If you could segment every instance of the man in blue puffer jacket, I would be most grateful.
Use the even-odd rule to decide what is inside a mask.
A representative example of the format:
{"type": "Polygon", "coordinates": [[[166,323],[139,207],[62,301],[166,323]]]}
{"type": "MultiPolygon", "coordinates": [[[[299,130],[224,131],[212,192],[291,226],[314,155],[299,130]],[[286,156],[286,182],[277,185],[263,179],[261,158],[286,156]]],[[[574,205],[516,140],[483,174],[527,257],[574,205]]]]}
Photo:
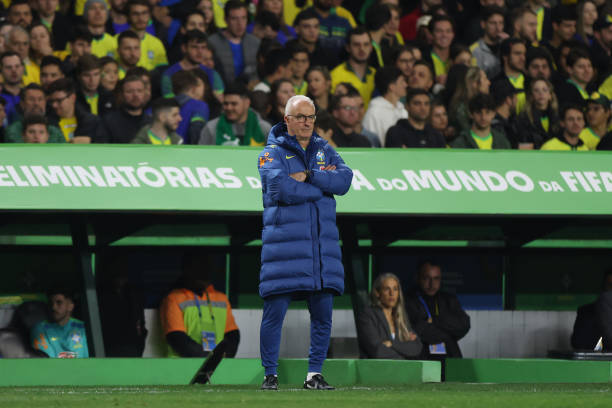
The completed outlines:
{"type": "Polygon", "coordinates": [[[290,98],[286,105],[284,121],[271,128],[266,147],[259,156],[258,165],[262,182],[263,202],[264,206],[260,281],[259,292],[264,301],[264,307],[260,335],[260,347],[262,363],[265,369],[265,379],[261,389],[278,389],[277,369],[282,325],[289,303],[295,299],[306,299],[311,317],[311,341],[308,371],[304,387],[308,389],[332,389],[321,375],[322,366],[326,356],[331,332],[333,296],[342,294],[344,289],[344,273],[336,220],[336,205],[334,195],[343,195],[349,190],[352,178],[352,171],[333,148],[314,132],[315,110],[314,104],[310,98],[300,95],[290,98]]]}

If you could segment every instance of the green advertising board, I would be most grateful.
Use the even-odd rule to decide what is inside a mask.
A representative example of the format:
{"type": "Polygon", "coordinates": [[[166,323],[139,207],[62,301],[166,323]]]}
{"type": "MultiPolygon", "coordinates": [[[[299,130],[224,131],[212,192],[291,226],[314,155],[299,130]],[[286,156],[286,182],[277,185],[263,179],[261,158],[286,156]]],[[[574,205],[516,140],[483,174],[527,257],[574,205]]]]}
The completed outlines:
{"type": "MultiPolygon", "coordinates": [[[[471,214],[486,215],[612,215],[612,154],[605,152],[556,152],[390,149],[340,149],[341,155],[354,172],[352,187],[346,195],[338,198],[338,212],[342,214],[451,215],[471,214]]],[[[261,187],[257,166],[259,149],[226,147],[180,146],[175,147],[86,145],[65,146],[55,145],[5,145],[0,148],[0,209],[20,211],[62,211],[66,210],[103,211],[179,211],[256,213],[262,210],[261,187]]]]}

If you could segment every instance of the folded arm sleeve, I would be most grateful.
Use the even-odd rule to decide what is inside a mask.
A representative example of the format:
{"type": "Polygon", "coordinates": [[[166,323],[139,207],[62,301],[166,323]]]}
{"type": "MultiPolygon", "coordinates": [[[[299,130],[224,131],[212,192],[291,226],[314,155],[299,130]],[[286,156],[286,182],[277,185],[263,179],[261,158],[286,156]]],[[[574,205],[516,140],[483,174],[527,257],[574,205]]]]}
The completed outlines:
{"type": "Polygon", "coordinates": [[[449,300],[447,312],[438,317],[433,323],[441,330],[449,334],[453,338],[457,340],[463,338],[468,332],[470,328],[470,317],[462,308],[458,300],[454,297],[449,300]]]}
{"type": "Polygon", "coordinates": [[[380,336],[376,327],[375,315],[366,309],[361,312],[358,317],[357,324],[358,341],[362,348],[370,358],[377,358],[384,350],[382,349],[389,349],[382,344],[386,339],[380,336]]]}
{"type": "Polygon", "coordinates": [[[419,356],[422,350],[422,344],[418,336],[417,339],[413,341],[400,341],[396,339],[392,343],[392,347],[394,350],[405,358],[415,358],[419,356]]]}
{"type": "Polygon", "coordinates": [[[338,153],[330,146],[326,150],[331,156],[330,164],[336,166],[336,170],[331,171],[321,170],[312,170],[310,180],[311,184],[317,187],[325,193],[329,193],[337,195],[343,195],[347,193],[351,185],[353,174],[352,170],[348,167],[338,153]]]}
{"type": "Polygon", "coordinates": [[[264,192],[274,202],[281,202],[289,205],[300,204],[316,201],[322,197],[322,193],[321,189],[309,183],[299,182],[290,177],[287,171],[282,163],[278,154],[278,149],[266,149],[259,155],[259,170],[264,192]]]}
{"type": "Polygon", "coordinates": [[[184,332],[180,331],[174,331],[166,334],[166,340],[168,344],[172,347],[174,351],[182,357],[206,357],[209,352],[203,350],[202,345],[197,343],[192,339],[184,332]]]}
{"type": "Polygon", "coordinates": [[[410,322],[414,330],[419,336],[424,343],[431,344],[435,344],[449,340],[449,334],[439,328],[432,323],[429,323],[426,317],[421,311],[421,309],[413,302],[407,302],[406,308],[410,318],[410,322]]]}

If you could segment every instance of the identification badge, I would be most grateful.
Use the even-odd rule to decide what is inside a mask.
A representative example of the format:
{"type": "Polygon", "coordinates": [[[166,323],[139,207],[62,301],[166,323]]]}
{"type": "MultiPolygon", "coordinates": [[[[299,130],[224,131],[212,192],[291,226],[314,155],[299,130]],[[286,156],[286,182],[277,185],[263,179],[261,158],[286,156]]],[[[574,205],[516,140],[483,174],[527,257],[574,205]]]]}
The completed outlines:
{"type": "Polygon", "coordinates": [[[443,355],[447,354],[445,344],[443,341],[442,343],[429,345],[429,350],[430,354],[443,355]]]}
{"type": "Polygon", "coordinates": [[[216,337],[214,332],[201,331],[202,338],[202,342],[203,350],[209,352],[213,350],[216,346],[216,337]]]}

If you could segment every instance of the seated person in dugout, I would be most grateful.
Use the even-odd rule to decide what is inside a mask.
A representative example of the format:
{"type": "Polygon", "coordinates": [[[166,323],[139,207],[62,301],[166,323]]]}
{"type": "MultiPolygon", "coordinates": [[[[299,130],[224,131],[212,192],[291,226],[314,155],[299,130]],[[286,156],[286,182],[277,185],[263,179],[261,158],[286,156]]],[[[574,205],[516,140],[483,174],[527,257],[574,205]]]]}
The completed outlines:
{"type": "Polygon", "coordinates": [[[52,358],[85,358],[89,357],[85,326],[82,321],[72,318],[72,314],[75,306],[73,294],[69,291],[64,289],[51,291],[48,295],[50,310],[50,320],[45,320],[39,323],[32,329],[31,334],[32,346],[36,349],[42,351],[52,358]]]}
{"type": "Polygon", "coordinates": [[[185,255],[182,262],[182,275],[175,288],[164,298],[160,307],[160,315],[163,332],[168,345],[168,357],[206,357],[212,351],[228,357],[235,357],[240,339],[240,334],[233,315],[231,306],[227,297],[224,293],[217,291],[211,283],[210,277],[218,270],[213,254],[190,252],[185,255]]]}
{"type": "Polygon", "coordinates": [[[370,305],[361,310],[358,316],[357,327],[359,346],[367,358],[388,359],[405,359],[418,358],[422,350],[422,344],[418,337],[411,329],[405,310],[404,299],[399,280],[394,274],[386,273],[379,276],[374,283],[370,298],[370,305]]]}
{"type": "Polygon", "coordinates": [[[406,298],[406,309],[412,326],[426,348],[424,354],[434,359],[438,359],[442,357],[463,357],[457,342],[466,335],[470,328],[470,318],[464,311],[455,295],[440,290],[442,279],[440,265],[430,261],[426,261],[421,264],[418,273],[418,289],[406,298]]]}
{"type": "MultiPolygon", "coordinates": [[[[605,304],[602,297],[592,303],[586,304],[578,308],[571,338],[571,345],[574,350],[594,350],[598,344],[600,338],[604,337],[604,327],[605,320],[599,315],[598,310],[601,304],[605,304]]],[[[602,284],[602,295],[606,293],[612,293],[612,268],[605,272],[602,284]]],[[[608,344],[605,349],[612,349],[612,344],[608,344]]]]}

